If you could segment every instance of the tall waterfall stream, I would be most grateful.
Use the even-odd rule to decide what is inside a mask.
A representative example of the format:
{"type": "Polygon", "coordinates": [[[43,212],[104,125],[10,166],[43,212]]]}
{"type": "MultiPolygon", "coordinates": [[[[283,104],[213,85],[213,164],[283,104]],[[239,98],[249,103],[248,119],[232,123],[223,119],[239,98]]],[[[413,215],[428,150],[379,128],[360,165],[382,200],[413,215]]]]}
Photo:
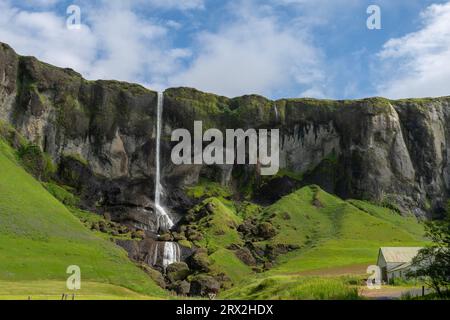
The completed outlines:
{"type": "MultiPolygon", "coordinates": [[[[157,104],[156,142],[156,156],[155,193],[154,197],[155,213],[157,216],[157,232],[165,232],[170,230],[174,225],[174,224],[167,211],[161,203],[161,197],[163,194],[163,188],[160,180],[161,178],[161,167],[160,144],[162,128],[162,117],[164,102],[164,97],[163,93],[158,93],[157,104]]],[[[181,251],[179,245],[174,242],[164,242],[162,261],[162,265],[164,269],[171,264],[180,261],[181,251]]],[[[154,255],[153,264],[156,264],[158,260],[159,243],[156,243],[154,250],[155,250],[154,255]]]]}

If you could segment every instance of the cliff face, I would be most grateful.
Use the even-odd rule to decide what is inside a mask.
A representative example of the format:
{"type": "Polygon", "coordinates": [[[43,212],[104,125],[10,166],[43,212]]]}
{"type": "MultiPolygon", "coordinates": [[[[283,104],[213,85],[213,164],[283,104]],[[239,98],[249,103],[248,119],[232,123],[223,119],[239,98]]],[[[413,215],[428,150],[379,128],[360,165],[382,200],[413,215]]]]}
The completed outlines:
{"type": "MultiPolygon", "coordinates": [[[[450,97],[431,99],[392,101],[380,98],[349,101],[338,101],[303,99],[287,99],[272,101],[259,96],[247,96],[231,99],[186,88],[175,88],[166,90],[163,116],[162,163],[162,182],[165,189],[165,204],[175,213],[181,214],[193,204],[184,191],[184,186],[195,184],[202,176],[231,185],[239,196],[252,189],[249,195],[262,200],[275,200],[293,189],[305,184],[314,183],[345,198],[362,198],[392,203],[404,211],[410,211],[419,216],[442,210],[450,189],[449,137],[450,97]],[[281,172],[275,177],[266,180],[258,176],[253,166],[174,166],[170,160],[171,143],[170,136],[172,129],[185,128],[192,130],[194,120],[203,120],[204,128],[279,128],[281,141],[281,172]]],[[[137,85],[114,81],[88,81],[72,70],[53,67],[30,57],[21,57],[3,43],[0,47],[0,119],[13,125],[23,136],[49,154],[58,166],[57,179],[76,188],[81,195],[86,208],[108,212],[114,220],[131,224],[146,229],[154,229],[153,206],[155,164],[155,132],[157,93],[137,85]]]]}

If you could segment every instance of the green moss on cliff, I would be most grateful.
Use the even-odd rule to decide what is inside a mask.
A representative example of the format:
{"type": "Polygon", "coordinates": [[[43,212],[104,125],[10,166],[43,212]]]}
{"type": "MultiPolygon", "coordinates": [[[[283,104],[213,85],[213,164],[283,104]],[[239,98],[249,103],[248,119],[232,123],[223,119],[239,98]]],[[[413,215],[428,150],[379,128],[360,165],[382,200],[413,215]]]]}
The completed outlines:
{"type": "Polygon", "coordinates": [[[94,83],[102,85],[115,91],[121,91],[134,96],[138,96],[148,94],[152,92],[152,91],[139,84],[120,81],[112,80],[98,80],[94,82],[94,83]]]}
{"type": "Polygon", "coordinates": [[[22,164],[26,169],[29,172],[40,180],[46,181],[50,179],[55,173],[57,169],[56,165],[53,162],[49,155],[41,151],[40,147],[32,144],[26,144],[28,145],[21,146],[18,151],[18,156],[22,164]]]}
{"type": "Polygon", "coordinates": [[[393,100],[394,103],[399,103],[411,105],[418,105],[422,107],[424,107],[440,101],[446,99],[444,98],[409,98],[407,99],[403,99],[393,100]]]}
{"type": "Polygon", "coordinates": [[[255,95],[248,95],[246,96],[238,97],[231,100],[231,108],[233,111],[233,115],[245,128],[250,127],[259,127],[260,124],[265,124],[270,123],[272,119],[275,119],[274,114],[274,109],[275,103],[261,96],[255,95]]]}
{"type": "Polygon", "coordinates": [[[179,88],[172,88],[168,89],[164,92],[165,96],[175,98],[181,101],[195,101],[202,104],[210,108],[210,111],[217,112],[222,111],[228,108],[228,103],[229,99],[225,97],[203,92],[192,88],[181,87],[179,88]]]}
{"type": "Polygon", "coordinates": [[[8,145],[12,146],[12,147],[17,149],[24,146],[28,144],[28,143],[25,138],[22,137],[11,125],[0,120],[0,139],[2,139],[8,143],[8,145]]]}
{"type": "Polygon", "coordinates": [[[189,88],[173,88],[165,91],[165,100],[169,106],[165,106],[165,110],[176,112],[177,120],[184,128],[192,128],[194,121],[202,121],[204,130],[211,128],[221,128],[223,120],[229,120],[222,117],[224,113],[229,113],[228,98],[201,92],[197,90],[189,88]]]}
{"type": "Polygon", "coordinates": [[[87,136],[89,129],[90,121],[88,112],[86,109],[86,107],[81,104],[78,99],[69,94],[66,94],[59,103],[57,109],[57,123],[59,127],[64,129],[64,133],[69,137],[74,138],[87,136]]]}
{"type": "Polygon", "coordinates": [[[216,197],[224,199],[230,198],[232,194],[230,189],[226,186],[222,186],[221,184],[204,179],[202,179],[199,183],[194,186],[187,187],[186,189],[187,195],[193,198],[197,199],[201,199],[213,197],[216,197]]]}
{"type": "Polygon", "coordinates": [[[89,162],[80,155],[78,154],[69,153],[71,154],[63,154],[62,156],[63,158],[78,162],[80,164],[86,167],[90,166],[89,165],[89,162]]]}

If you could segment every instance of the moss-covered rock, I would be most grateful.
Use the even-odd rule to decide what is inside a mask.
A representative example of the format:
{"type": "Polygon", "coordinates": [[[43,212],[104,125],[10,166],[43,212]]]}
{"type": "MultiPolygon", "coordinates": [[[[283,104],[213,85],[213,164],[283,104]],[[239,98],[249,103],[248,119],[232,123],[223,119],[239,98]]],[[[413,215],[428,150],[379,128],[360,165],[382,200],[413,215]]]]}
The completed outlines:
{"type": "Polygon", "coordinates": [[[189,257],[186,261],[191,269],[197,271],[206,272],[206,273],[210,271],[210,267],[211,263],[209,259],[207,250],[203,248],[201,248],[196,251],[193,255],[189,257]]]}
{"type": "Polygon", "coordinates": [[[220,284],[217,280],[210,276],[204,275],[198,275],[194,277],[193,277],[190,283],[190,295],[193,296],[200,296],[204,297],[209,295],[207,294],[216,294],[219,292],[220,288],[220,284]]]}
{"type": "Polygon", "coordinates": [[[244,247],[245,248],[240,248],[235,251],[235,255],[243,262],[247,265],[251,266],[255,266],[256,265],[256,261],[251,252],[249,249],[244,247]]]}
{"type": "Polygon", "coordinates": [[[168,266],[166,270],[166,275],[170,282],[173,283],[184,280],[188,277],[191,272],[187,264],[183,262],[177,262],[179,263],[174,263],[168,266]]]}
{"type": "Polygon", "coordinates": [[[169,290],[173,290],[174,291],[180,296],[187,296],[190,292],[191,285],[188,281],[182,280],[184,281],[176,281],[176,282],[169,285],[168,288],[169,290]]]}
{"type": "Polygon", "coordinates": [[[171,241],[173,240],[173,236],[169,233],[164,233],[159,236],[159,241],[168,242],[166,241],[171,241]]]}
{"type": "Polygon", "coordinates": [[[166,289],[166,285],[167,286],[163,275],[158,271],[144,264],[140,264],[139,266],[148,274],[153,281],[161,287],[161,288],[166,289]]]}
{"type": "Polygon", "coordinates": [[[179,240],[178,243],[180,245],[183,247],[191,249],[193,248],[192,242],[191,242],[187,240],[179,240]]]}

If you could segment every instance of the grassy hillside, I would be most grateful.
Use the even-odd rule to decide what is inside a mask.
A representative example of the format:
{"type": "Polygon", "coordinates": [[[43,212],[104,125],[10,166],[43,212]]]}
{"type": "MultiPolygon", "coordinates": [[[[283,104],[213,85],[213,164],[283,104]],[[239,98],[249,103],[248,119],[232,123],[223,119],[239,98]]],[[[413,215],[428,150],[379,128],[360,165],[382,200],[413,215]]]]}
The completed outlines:
{"type": "Polygon", "coordinates": [[[424,244],[423,233],[423,226],[413,217],[402,217],[397,213],[387,208],[380,207],[361,201],[344,201],[323,191],[318,187],[313,186],[304,188],[282,199],[267,209],[264,215],[272,217],[271,222],[281,231],[270,242],[274,244],[281,243],[299,245],[300,249],[281,257],[277,266],[271,271],[275,273],[299,272],[307,270],[358,264],[375,264],[379,247],[384,246],[415,246],[424,244]]]}
{"type": "MultiPolygon", "coordinates": [[[[15,282],[22,283],[26,281],[48,280],[63,281],[67,278],[66,269],[69,265],[77,265],[81,268],[82,284],[83,288],[83,281],[110,284],[127,288],[143,294],[155,296],[161,296],[165,293],[142,271],[129,261],[124,251],[110,242],[96,236],[85,228],[79,220],[75,217],[38,182],[18,165],[15,152],[5,143],[0,140],[0,166],[2,170],[0,181],[0,282],[15,282]]],[[[16,294],[10,290],[9,295],[16,294]]],[[[21,286],[17,285],[17,291],[21,286]]]]}
{"type": "Polygon", "coordinates": [[[212,275],[223,273],[231,279],[234,287],[222,293],[222,298],[239,299],[357,299],[357,288],[361,283],[367,267],[376,263],[379,248],[383,246],[420,246],[426,243],[423,237],[423,225],[413,216],[405,217],[392,210],[363,201],[353,200],[346,201],[325,192],[316,186],[305,187],[283,198],[269,207],[264,208],[249,202],[237,203],[233,201],[230,192],[216,184],[203,182],[189,191],[194,197],[204,199],[198,206],[191,211],[188,219],[190,223],[187,234],[194,234],[194,244],[207,249],[212,275]],[[257,265],[247,265],[240,257],[244,247],[250,248],[257,259],[257,265]],[[245,225],[253,231],[245,232],[238,225],[245,225]],[[346,273],[349,277],[343,277],[346,273]]]}
{"type": "Polygon", "coordinates": [[[209,255],[209,263],[210,273],[216,275],[223,273],[229,277],[232,282],[236,283],[251,276],[252,272],[251,268],[238,259],[230,248],[233,245],[242,246],[243,242],[237,229],[242,220],[237,214],[232,202],[220,197],[212,197],[205,200],[190,211],[191,219],[195,221],[189,227],[191,231],[198,235],[198,239],[193,241],[196,246],[206,248],[209,255]]]}
{"type": "Polygon", "coordinates": [[[279,256],[273,268],[241,283],[224,293],[223,297],[233,299],[351,299],[357,297],[356,286],[362,283],[363,275],[368,265],[376,264],[379,246],[420,246],[425,244],[423,237],[423,226],[413,217],[403,217],[391,210],[361,201],[344,201],[327,193],[315,186],[309,186],[289,195],[264,210],[258,219],[271,223],[277,229],[277,234],[271,239],[254,243],[259,247],[283,245],[290,245],[299,249],[279,256]],[[352,274],[351,278],[340,276],[347,273],[352,274]],[[316,277],[307,276],[312,270],[316,277]]]}

